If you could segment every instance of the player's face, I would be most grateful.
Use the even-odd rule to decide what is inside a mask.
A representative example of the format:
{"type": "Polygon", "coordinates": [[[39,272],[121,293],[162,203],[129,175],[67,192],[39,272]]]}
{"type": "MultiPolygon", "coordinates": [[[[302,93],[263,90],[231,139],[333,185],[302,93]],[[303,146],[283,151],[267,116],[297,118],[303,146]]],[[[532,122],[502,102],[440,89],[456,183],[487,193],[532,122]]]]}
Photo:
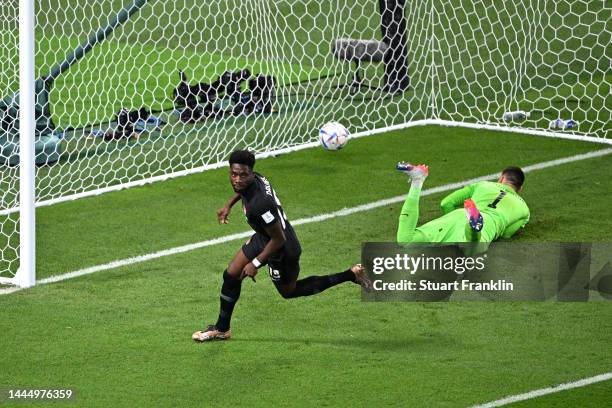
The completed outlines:
{"type": "Polygon", "coordinates": [[[254,174],[252,170],[249,166],[235,163],[230,166],[230,181],[235,192],[239,193],[245,190],[252,183],[254,178],[254,174]]]}

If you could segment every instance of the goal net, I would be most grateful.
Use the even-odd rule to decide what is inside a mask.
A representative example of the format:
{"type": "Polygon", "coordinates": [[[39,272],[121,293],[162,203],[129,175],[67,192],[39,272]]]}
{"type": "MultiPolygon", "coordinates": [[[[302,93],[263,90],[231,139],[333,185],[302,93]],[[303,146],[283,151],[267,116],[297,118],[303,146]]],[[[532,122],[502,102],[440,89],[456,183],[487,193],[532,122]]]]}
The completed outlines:
{"type": "MultiPolygon", "coordinates": [[[[3,166],[0,169],[0,277],[9,281],[14,277],[19,266],[19,238],[18,234],[19,220],[19,214],[11,210],[19,205],[18,201],[19,183],[19,168],[3,166]]],[[[18,41],[18,1],[12,1],[0,2],[0,62],[0,92],[14,93],[18,87],[19,56],[18,41]]],[[[4,129],[3,112],[0,109],[0,129],[4,129]]],[[[5,142],[4,138],[0,135],[0,142],[5,142]]]]}
{"type": "MultiPolygon", "coordinates": [[[[413,3],[402,0],[228,0],[206,1],[182,0],[36,0],[37,146],[36,193],[38,206],[211,168],[222,162],[236,148],[247,147],[260,153],[303,146],[317,140],[319,126],[331,120],[343,122],[353,134],[438,121],[507,127],[607,139],[610,128],[611,9],[604,1],[574,1],[530,0],[521,1],[435,0],[413,3]],[[574,120],[571,128],[549,129],[554,119],[574,120]],[[529,112],[528,118],[503,119],[505,112],[529,112]]],[[[18,83],[18,0],[6,0],[0,4],[0,99],[1,132],[0,137],[0,277],[14,277],[18,267],[18,125],[12,124],[18,83]]]]}

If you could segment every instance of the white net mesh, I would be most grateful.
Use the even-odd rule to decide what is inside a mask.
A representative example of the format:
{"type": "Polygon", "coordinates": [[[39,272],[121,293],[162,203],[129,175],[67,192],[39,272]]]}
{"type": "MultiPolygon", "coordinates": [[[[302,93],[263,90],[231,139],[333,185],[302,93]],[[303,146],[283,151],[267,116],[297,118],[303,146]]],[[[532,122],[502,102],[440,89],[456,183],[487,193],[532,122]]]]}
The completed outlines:
{"type": "MultiPolygon", "coordinates": [[[[327,120],[339,117],[355,131],[406,122],[406,118],[425,117],[427,107],[418,105],[425,92],[405,94],[393,97],[386,93],[365,89],[351,96],[351,88],[336,88],[335,84],[351,82],[353,69],[351,63],[334,58],[330,50],[336,38],[380,39],[380,15],[376,1],[362,1],[360,7],[349,1],[330,2],[260,1],[172,2],[152,0],[122,26],[56,80],[51,91],[52,117],[58,129],[64,131],[59,162],[38,172],[38,200],[46,200],[93,189],[187,169],[223,160],[238,145],[262,151],[304,143],[316,137],[316,129],[327,120]],[[237,72],[245,69],[251,73],[241,85],[242,100],[233,101],[220,85],[218,96],[198,95],[175,107],[173,91],[180,83],[179,70],[184,71],[191,86],[203,83],[213,85],[225,71],[237,72]],[[167,124],[130,138],[117,132],[116,114],[122,109],[137,110],[143,106],[167,124]],[[256,93],[249,82],[255,80],[257,74],[274,78],[274,94],[265,96],[271,100],[269,106],[253,106],[249,96],[256,93]],[[192,101],[199,105],[183,108],[192,101]],[[415,109],[407,109],[411,100],[415,109]]],[[[38,18],[38,71],[41,76],[121,8],[121,1],[44,0],[38,18]]],[[[364,64],[366,82],[381,86],[384,69],[380,63],[364,64]]],[[[417,87],[424,87],[428,66],[423,62],[414,64],[417,87]]],[[[193,94],[205,91],[199,87],[193,94]]]]}
{"type": "MultiPolygon", "coordinates": [[[[224,160],[232,149],[247,146],[259,152],[297,145],[315,140],[318,126],[330,120],[342,121],[353,133],[430,118],[505,125],[504,112],[522,110],[532,113],[526,121],[512,125],[545,130],[553,118],[573,119],[580,125],[568,131],[608,138],[610,109],[611,9],[605,1],[568,1],[536,0],[508,2],[453,0],[414,2],[383,0],[233,0],[199,1],[136,0],[135,7],[130,0],[37,0],[36,73],[41,78],[54,73],[53,81],[47,81],[50,103],[46,106],[43,82],[39,82],[37,197],[39,202],[191,169],[224,160]],[[93,33],[104,26],[130,4],[134,13],[83,57],[70,58],[61,69],[57,66],[93,33]],[[335,50],[345,58],[335,58],[332,52],[337,39],[375,40],[372,50],[386,49],[383,61],[360,48],[335,50]],[[187,80],[181,88],[180,71],[184,72],[187,80]]],[[[0,276],[14,274],[16,266],[16,199],[18,185],[14,150],[18,137],[4,124],[0,147],[2,202],[0,276]]],[[[0,98],[12,95],[17,91],[17,0],[6,0],[0,6],[2,64],[0,68],[0,98]]]]}
{"type": "Polygon", "coordinates": [[[610,72],[612,56],[611,40],[612,24],[610,3],[602,1],[542,1],[502,2],[463,0],[436,2],[434,9],[436,77],[438,95],[436,101],[439,118],[458,121],[504,124],[503,113],[522,110],[531,113],[530,117],[519,125],[529,128],[547,129],[554,119],[574,120],[577,124],[574,130],[582,134],[607,137],[610,130],[610,72]]]}
{"type": "MultiPolygon", "coordinates": [[[[10,95],[16,92],[18,88],[18,59],[19,55],[18,42],[18,0],[0,2],[0,88],[1,96],[10,95]]],[[[15,213],[0,215],[0,277],[12,277],[16,273],[18,266],[19,236],[18,224],[19,216],[15,213]]],[[[0,165],[0,211],[18,206],[18,195],[19,189],[18,168],[0,165]]],[[[0,109],[0,123],[4,122],[5,118],[4,111],[0,109]]],[[[5,139],[0,135],[0,143],[4,143],[5,139]]]]}

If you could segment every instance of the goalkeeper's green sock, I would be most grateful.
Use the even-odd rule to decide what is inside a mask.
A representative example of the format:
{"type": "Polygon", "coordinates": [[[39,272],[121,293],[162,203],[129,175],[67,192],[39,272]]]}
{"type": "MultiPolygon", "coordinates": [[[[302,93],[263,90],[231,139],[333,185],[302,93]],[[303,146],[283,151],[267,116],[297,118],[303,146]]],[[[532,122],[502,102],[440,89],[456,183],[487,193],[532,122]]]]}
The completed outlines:
{"type": "Polygon", "coordinates": [[[397,242],[412,242],[415,235],[419,214],[419,205],[421,188],[424,180],[422,179],[417,179],[412,181],[411,186],[406,199],[403,205],[399,218],[399,222],[397,234],[397,242]]]}

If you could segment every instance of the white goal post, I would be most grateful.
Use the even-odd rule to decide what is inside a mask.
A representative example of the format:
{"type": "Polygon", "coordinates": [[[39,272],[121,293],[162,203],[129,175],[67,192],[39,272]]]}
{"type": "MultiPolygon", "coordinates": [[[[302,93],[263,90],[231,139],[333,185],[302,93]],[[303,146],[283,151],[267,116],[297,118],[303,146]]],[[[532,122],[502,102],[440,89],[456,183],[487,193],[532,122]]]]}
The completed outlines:
{"type": "Polygon", "coordinates": [[[482,0],[428,0],[414,3],[405,0],[181,0],[6,0],[0,4],[0,199],[0,284],[29,286],[35,283],[35,208],[190,174],[221,166],[231,150],[247,146],[263,157],[315,146],[319,126],[331,120],[340,121],[357,137],[405,127],[427,125],[457,126],[501,130],[611,144],[612,10],[604,0],[530,0],[494,2],[482,0]]]}

